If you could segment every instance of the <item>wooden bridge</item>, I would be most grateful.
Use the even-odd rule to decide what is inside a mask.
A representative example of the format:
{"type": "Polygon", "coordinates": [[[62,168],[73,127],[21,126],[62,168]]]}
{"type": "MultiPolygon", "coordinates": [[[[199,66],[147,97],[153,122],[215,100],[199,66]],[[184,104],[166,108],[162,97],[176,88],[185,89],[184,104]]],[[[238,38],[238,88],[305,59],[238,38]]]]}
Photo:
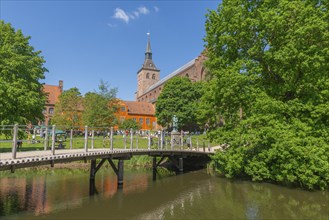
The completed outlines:
{"type": "Polygon", "coordinates": [[[70,141],[70,149],[55,149],[55,128],[53,127],[52,132],[53,132],[50,149],[49,151],[47,135],[44,140],[44,150],[22,151],[17,151],[18,142],[26,140],[18,140],[17,135],[18,128],[15,125],[11,143],[12,147],[12,152],[0,153],[0,171],[10,170],[12,173],[17,169],[22,168],[33,167],[45,165],[49,165],[53,167],[58,163],[68,163],[76,161],[90,161],[90,182],[91,192],[94,191],[95,182],[95,175],[105,162],[108,162],[116,174],[117,178],[118,187],[121,188],[123,184],[124,161],[130,159],[134,156],[145,155],[153,157],[153,161],[152,165],[153,171],[153,180],[156,179],[157,168],[166,158],[175,167],[176,173],[183,173],[185,164],[191,163],[195,164],[199,163],[203,163],[208,160],[210,155],[214,154],[214,148],[211,148],[209,144],[207,148],[203,145],[202,149],[197,145],[196,147],[192,148],[192,142],[190,142],[189,148],[185,149],[182,142],[176,146],[172,141],[170,147],[164,146],[165,140],[160,137],[157,149],[151,149],[151,137],[149,132],[147,149],[138,149],[138,138],[135,138],[136,143],[136,147],[134,150],[133,145],[134,139],[132,130],[131,129],[130,144],[130,149],[127,149],[126,144],[126,137],[123,138],[124,144],[124,149],[120,148],[114,146],[113,129],[111,128],[109,139],[110,144],[108,148],[94,148],[94,136],[89,140],[87,127],[85,133],[83,148],[77,149],[73,149],[72,144],[73,139],[71,134],[70,141]],[[91,148],[88,148],[88,143],[91,142],[91,148]],[[117,165],[113,162],[117,160],[117,165]]]}
{"type": "Polygon", "coordinates": [[[86,152],[82,149],[77,149],[57,150],[55,155],[53,155],[51,150],[43,151],[39,151],[17,152],[15,160],[12,157],[12,153],[0,153],[0,171],[11,170],[13,173],[15,169],[47,165],[54,167],[56,163],[67,163],[77,161],[90,161],[90,192],[92,195],[95,191],[95,176],[98,171],[107,160],[117,176],[117,180],[118,188],[122,188],[124,175],[124,161],[130,159],[134,156],[145,155],[153,157],[153,161],[152,165],[153,171],[153,180],[156,180],[157,168],[166,158],[177,168],[177,173],[183,173],[184,169],[184,160],[203,161],[207,161],[210,155],[214,153],[211,148],[207,149],[191,150],[170,150],[148,149],[112,149],[114,150],[106,149],[90,149],[86,152]],[[117,159],[117,166],[113,161],[117,159]]]}

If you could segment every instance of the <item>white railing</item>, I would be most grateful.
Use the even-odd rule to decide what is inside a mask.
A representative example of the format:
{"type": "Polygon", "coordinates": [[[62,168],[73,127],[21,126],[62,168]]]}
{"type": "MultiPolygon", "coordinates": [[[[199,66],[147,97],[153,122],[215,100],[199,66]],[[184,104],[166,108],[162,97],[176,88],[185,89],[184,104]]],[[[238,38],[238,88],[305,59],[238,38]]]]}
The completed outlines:
{"type": "Polygon", "coordinates": [[[4,137],[5,132],[7,139],[0,138],[0,153],[8,151],[11,146],[12,159],[16,159],[17,151],[31,151],[50,150],[52,155],[56,155],[56,149],[84,149],[84,152],[88,152],[89,149],[100,148],[108,148],[113,151],[115,149],[127,149],[129,145],[129,150],[138,149],[146,149],[173,150],[177,149],[184,150],[195,150],[199,151],[200,147],[202,151],[210,150],[210,143],[203,141],[201,146],[198,136],[185,136],[181,131],[179,138],[174,138],[162,130],[154,132],[149,130],[145,131],[129,129],[130,130],[120,130],[114,131],[113,127],[108,128],[102,127],[91,127],[85,126],[84,129],[76,128],[57,130],[57,128],[63,128],[63,126],[52,125],[51,127],[30,126],[20,125],[14,125],[0,126],[0,137],[4,137]],[[30,147],[24,147],[27,143],[30,147]],[[69,143],[69,147],[65,146],[69,143]]]}

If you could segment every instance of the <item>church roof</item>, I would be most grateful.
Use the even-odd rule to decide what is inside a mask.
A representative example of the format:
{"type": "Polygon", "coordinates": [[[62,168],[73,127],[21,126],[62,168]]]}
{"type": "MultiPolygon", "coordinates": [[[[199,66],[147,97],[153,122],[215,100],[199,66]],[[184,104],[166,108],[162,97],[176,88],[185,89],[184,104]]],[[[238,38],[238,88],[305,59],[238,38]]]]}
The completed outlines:
{"type": "Polygon", "coordinates": [[[182,66],[165,77],[156,83],[151,86],[145,91],[143,95],[151,91],[155,88],[163,84],[167,81],[180,73],[184,70],[187,69],[195,64],[196,57],[195,59],[194,57],[194,59],[190,61],[182,66]]]}
{"type": "Polygon", "coordinates": [[[145,115],[155,115],[155,110],[154,106],[150,103],[145,102],[129,101],[122,101],[127,107],[128,111],[128,114],[145,115]]]}

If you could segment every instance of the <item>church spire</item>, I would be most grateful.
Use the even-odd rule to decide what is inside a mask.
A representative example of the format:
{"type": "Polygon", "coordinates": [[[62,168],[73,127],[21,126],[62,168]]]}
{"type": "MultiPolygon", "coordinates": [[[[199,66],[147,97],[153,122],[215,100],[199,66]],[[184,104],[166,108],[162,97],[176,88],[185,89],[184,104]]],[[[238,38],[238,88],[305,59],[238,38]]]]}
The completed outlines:
{"type": "Polygon", "coordinates": [[[147,33],[148,37],[148,39],[145,55],[145,60],[149,59],[152,60],[152,54],[150,42],[150,33],[147,33]]]}

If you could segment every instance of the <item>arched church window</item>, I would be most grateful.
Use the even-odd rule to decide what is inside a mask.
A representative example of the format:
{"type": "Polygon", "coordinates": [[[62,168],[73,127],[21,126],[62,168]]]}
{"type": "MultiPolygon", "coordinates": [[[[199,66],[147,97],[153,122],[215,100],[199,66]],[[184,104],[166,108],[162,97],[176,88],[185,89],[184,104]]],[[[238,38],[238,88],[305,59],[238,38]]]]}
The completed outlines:
{"type": "Polygon", "coordinates": [[[155,79],[155,74],[153,74],[152,77],[152,79],[155,79]]]}
{"type": "Polygon", "coordinates": [[[149,73],[146,74],[146,79],[149,79],[149,73]]]}
{"type": "Polygon", "coordinates": [[[190,78],[189,77],[189,74],[187,72],[186,77],[190,78]]]}

